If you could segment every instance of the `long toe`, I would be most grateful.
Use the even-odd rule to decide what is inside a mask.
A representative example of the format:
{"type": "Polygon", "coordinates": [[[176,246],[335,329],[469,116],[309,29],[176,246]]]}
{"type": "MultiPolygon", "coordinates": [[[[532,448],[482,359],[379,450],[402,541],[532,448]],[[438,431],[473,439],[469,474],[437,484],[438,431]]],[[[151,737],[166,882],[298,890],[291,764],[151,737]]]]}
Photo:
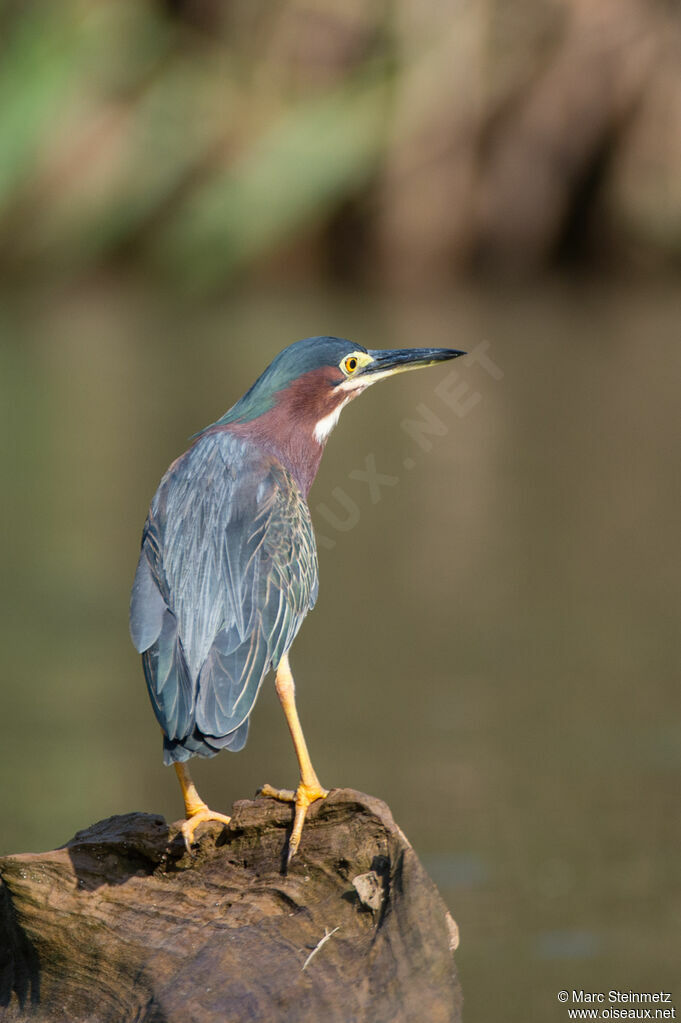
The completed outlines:
{"type": "Polygon", "coordinates": [[[328,795],[328,791],[321,786],[317,780],[312,784],[306,784],[301,781],[296,791],[275,789],[268,784],[261,786],[260,793],[265,796],[287,802],[295,802],[295,812],[293,828],[289,841],[287,863],[288,865],[298,849],[308,808],[316,800],[324,798],[328,795]]]}
{"type": "Polygon", "coordinates": [[[230,823],[232,817],[212,811],[207,806],[198,810],[183,822],[181,829],[187,851],[191,854],[195,831],[200,824],[208,822],[216,822],[221,823],[227,827],[230,823]]]}
{"type": "Polygon", "coordinates": [[[273,798],[280,801],[289,802],[295,802],[296,796],[296,792],[292,790],[282,789],[276,789],[267,783],[258,790],[257,794],[262,795],[269,798],[273,798]]]}
{"type": "Polygon", "coordinates": [[[314,802],[319,799],[324,798],[328,795],[328,790],[323,789],[319,784],[315,786],[306,785],[301,782],[296,792],[295,799],[295,811],[294,824],[289,843],[289,848],[287,858],[288,865],[298,849],[308,808],[314,802]]]}

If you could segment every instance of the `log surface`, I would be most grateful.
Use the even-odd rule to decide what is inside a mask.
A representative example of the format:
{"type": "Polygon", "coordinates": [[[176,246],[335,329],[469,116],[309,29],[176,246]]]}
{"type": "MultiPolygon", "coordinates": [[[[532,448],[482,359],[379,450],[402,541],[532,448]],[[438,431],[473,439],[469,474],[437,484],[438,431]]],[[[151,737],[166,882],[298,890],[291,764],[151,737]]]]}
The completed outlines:
{"type": "Polygon", "coordinates": [[[460,1020],[461,996],[453,956],[457,941],[457,927],[417,857],[383,802],[351,790],[337,790],[311,808],[299,851],[286,873],[285,855],[292,814],[291,807],[265,798],[235,803],[230,829],[208,824],[199,830],[199,845],[192,857],[185,852],[177,824],[169,826],[162,817],[138,813],[106,819],[79,833],[63,848],[40,854],[21,854],[0,858],[0,1019],[9,1023],[24,1019],[76,1023],[202,1023],[208,1021],[413,1021],[452,1023],[460,1020]]]}

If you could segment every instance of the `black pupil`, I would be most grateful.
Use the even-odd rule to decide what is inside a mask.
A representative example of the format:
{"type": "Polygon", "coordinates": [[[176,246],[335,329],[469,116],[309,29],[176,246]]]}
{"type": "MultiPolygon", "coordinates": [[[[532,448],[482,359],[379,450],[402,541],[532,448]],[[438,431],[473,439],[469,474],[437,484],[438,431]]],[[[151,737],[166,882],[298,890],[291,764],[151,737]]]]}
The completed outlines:
{"type": "Polygon", "coordinates": [[[348,367],[351,371],[355,369],[357,364],[356,359],[350,359],[348,362],[348,367]]]}

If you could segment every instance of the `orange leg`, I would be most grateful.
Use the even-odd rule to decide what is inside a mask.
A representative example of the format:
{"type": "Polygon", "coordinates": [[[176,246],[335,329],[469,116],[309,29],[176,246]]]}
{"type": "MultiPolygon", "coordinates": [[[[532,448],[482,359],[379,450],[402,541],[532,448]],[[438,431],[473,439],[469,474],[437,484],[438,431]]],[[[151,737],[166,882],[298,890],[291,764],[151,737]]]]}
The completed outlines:
{"type": "Polygon", "coordinates": [[[300,782],[296,791],[275,789],[267,783],[260,791],[264,796],[295,803],[295,813],[293,829],[289,842],[288,860],[289,864],[298,849],[308,807],[316,800],[328,796],[328,791],[321,786],[312,765],[295,704],[295,685],[286,653],[277,667],[275,687],[289,727],[300,769],[300,782]]]}
{"type": "Polygon", "coordinates": [[[210,821],[215,821],[228,825],[231,819],[230,817],[210,810],[206,803],[201,799],[191,778],[188,768],[182,763],[175,763],[174,765],[182,791],[185,805],[186,818],[181,829],[187,851],[191,853],[191,847],[194,840],[194,832],[199,824],[210,821]]]}

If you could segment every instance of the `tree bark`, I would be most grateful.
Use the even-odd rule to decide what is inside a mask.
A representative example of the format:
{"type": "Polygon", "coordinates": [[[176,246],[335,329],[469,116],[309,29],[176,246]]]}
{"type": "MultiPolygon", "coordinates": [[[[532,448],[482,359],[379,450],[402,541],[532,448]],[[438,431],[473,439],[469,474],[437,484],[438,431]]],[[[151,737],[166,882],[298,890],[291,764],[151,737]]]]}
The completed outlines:
{"type": "Polygon", "coordinates": [[[186,853],[176,824],[168,826],[162,817],[137,813],[106,819],[75,835],[65,847],[42,854],[19,854],[0,859],[0,1019],[102,1023],[202,1023],[206,1021],[418,1021],[450,1023],[460,1020],[461,994],[452,953],[458,942],[457,927],[413,850],[383,802],[351,790],[336,790],[311,808],[299,851],[287,872],[284,861],[293,808],[265,798],[235,803],[231,827],[203,826],[194,856],[186,853]]]}

